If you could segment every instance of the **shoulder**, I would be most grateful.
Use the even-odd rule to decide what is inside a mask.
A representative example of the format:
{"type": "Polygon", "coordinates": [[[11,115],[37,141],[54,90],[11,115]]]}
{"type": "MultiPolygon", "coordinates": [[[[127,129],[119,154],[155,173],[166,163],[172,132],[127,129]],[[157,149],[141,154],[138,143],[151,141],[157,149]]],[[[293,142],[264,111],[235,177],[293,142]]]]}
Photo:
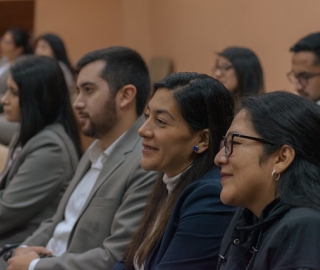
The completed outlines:
{"type": "Polygon", "coordinates": [[[223,204],[220,199],[220,195],[222,187],[220,182],[220,178],[216,178],[217,176],[217,170],[219,173],[219,169],[214,168],[208,172],[196,181],[189,185],[180,195],[177,201],[177,207],[181,207],[181,211],[192,212],[193,210],[207,212],[211,212],[230,211],[233,213],[235,208],[232,206],[228,206],[223,204]]]}
{"type": "MultiPolygon", "coordinates": [[[[290,209],[285,215],[283,221],[283,225],[290,230],[296,230],[300,228],[301,229],[306,230],[311,229],[315,229],[319,231],[319,235],[320,237],[320,211],[317,210],[312,208],[306,207],[297,207],[290,209]]],[[[307,230],[304,234],[308,234],[307,230]]],[[[311,233],[315,233],[317,232],[313,232],[311,233]]]]}

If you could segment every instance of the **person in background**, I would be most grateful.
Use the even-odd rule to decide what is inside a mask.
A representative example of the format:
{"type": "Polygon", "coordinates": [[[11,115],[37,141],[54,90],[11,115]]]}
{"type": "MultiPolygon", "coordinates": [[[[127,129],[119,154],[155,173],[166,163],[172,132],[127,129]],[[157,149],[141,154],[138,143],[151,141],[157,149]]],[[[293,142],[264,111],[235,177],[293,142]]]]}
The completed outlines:
{"type": "Polygon", "coordinates": [[[231,123],[233,116],[233,100],[226,88],[220,82],[207,75],[187,72],[169,75],[154,86],[154,94],[149,103],[145,115],[146,120],[144,124],[139,130],[143,146],[141,164],[144,169],[159,172],[159,176],[153,191],[150,196],[146,207],[144,217],[127,250],[125,260],[117,264],[112,270],[133,269],[139,270],[144,269],[215,269],[221,240],[234,212],[233,207],[223,205],[219,198],[221,189],[220,178],[220,170],[213,162],[214,156],[219,150],[221,138],[231,123]]]}
{"type": "Polygon", "coordinates": [[[27,54],[32,54],[32,48],[29,41],[29,34],[25,31],[19,28],[9,28],[2,37],[0,42],[1,50],[1,54],[6,60],[0,67],[0,99],[5,94],[6,90],[6,84],[9,73],[10,65],[17,59],[21,56],[27,54]]]}
{"type": "Polygon", "coordinates": [[[229,47],[219,53],[216,62],[214,69],[214,75],[231,93],[237,105],[239,102],[239,98],[250,95],[255,95],[264,92],[264,82],[263,71],[259,60],[255,53],[251,50],[247,48],[241,47],[229,47]]]}
{"type": "Polygon", "coordinates": [[[320,32],[316,32],[308,35],[299,40],[299,41],[290,48],[292,55],[291,71],[287,75],[290,82],[294,84],[296,91],[302,96],[307,98],[320,105],[320,32]]]}
{"type": "Polygon", "coordinates": [[[65,46],[61,38],[54,34],[49,33],[45,33],[36,38],[35,43],[35,49],[34,53],[37,55],[42,55],[50,57],[58,61],[64,74],[69,90],[71,98],[75,100],[75,84],[74,69],[71,64],[69,60],[65,46]]]}
{"type": "Polygon", "coordinates": [[[16,61],[10,68],[7,84],[7,91],[1,100],[7,121],[20,123],[20,127],[11,142],[9,149],[9,154],[5,169],[0,176],[0,247],[8,243],[21,242],[36,230],[42,221],[52,216],[55,212],[59,202],[75,171],[81,154],[76,122],[70,103],[67,87],[61,70],[56,61],[46,57],[27,56],[16,61]]]}
{"type": "Polygon", "coordinates": [[[26,239],[22,244],[26,246],[16,249],[13,257],[8,260],[9,266],[0,259],[0,269],[43,270],[47,269],[82,270],[94,269],[99,270],[111,269],[117,261],[121,259],[130,238],[139,225],[147,197],[152,189],[156,176],[154,172],[148,172],[141,168],[140,162],[142,146],[138,131],[143,122],[142,114],[150,91],[150,82],[148,69],[142,57],[131,48],[117,46],[90,52],[82,57],[77,63],[78,75],[77,79],[78,95],[74,103],[74,107],[79,116],[83,134],[96,139],[80,160],[79,166],[52,219],[43,222],[35,233],[26,239]]]}
{"type": "MultiPolygon", "coordinates": [[[[24,55],[32,54],[32,48],[29,41],[29,34],[25,31],[19,28],[9,28],[1,38],[0,46],[0,50],[2,58],[2,63],[0,66],[0,101],[2,97],[3,97],[7,90],[7,78],[8,80],[10,66],[14,63],[15,60],[24,55]]],[[[0,102],[0,144],[7,146],[11,140],[13,135],[18,128],[18,124],[8,122],[3,114],[2,104],[0,102]]]]}
{"type": "Polygon", "coordinates": [[[238,210],[228,228],[222,242],[218,269],[236,270],[240,269],[261,270],[286,269],[295,270],[306,269],[311,270],[320,269],[320,244],[318,240],[320,236],[320,156],[320,107],[311,101],[289,92],[278,91],[248,98],[243,100],[240,112],[236,115],[225,137],[220,151],[215,158],[215,163],[221,167],[222,183],[223,188],[220,196],[223,203],[243,207],[238,210]]]}

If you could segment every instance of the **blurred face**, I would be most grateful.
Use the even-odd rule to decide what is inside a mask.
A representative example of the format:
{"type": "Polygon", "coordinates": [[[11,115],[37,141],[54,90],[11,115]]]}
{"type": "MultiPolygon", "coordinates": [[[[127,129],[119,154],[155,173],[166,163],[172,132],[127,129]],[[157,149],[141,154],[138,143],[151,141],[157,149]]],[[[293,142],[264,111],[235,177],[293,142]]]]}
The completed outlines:
{"type": "Polygon", "coordinates": [[[193,151],[193,147],[199,143],[199,132],[194,132],[190,130],[189,126],[182,116],[178,108],[178,105],[175,100],[172,93],[166,89],[158,89],[148,104],[146,114],[145,112],[146,121],[143,126],[139,129],[138,133],[143,139],[142,145],[143,145],[141,164],[145,170],[161,171],[168,175],[168,177],[172,177],[180,173],[191,164],[197,155],[193,151]]]}
{"type": "Polygon", "coordinates": [[[2,38],[1,41],[1,50],[2,56],[5,56],[11,61],[17,58],[22,52],[22,48],[18,47],[15,46],[13,38],[11,34],[12,33],[6,32],[2,38]]]}
{"type": "Polygon", "coordinates": [[[101,72],[105,65],[105,61],[95,61],[82,68],[77,79],[77,83],[78,95],[74,103],[74,107],[78,114],[80,122],[82,126],[82,133],[87,136],[92,137],[100,140],[116,126],[118,119],[115,100],[110,91],[108,83],[100,77],[101,72]]]}
{"type": "Polygon", "coordinates": [[[20,120],[20,115],[19,94],[19,90],[17,85],[14,80],[13,80],[11,75],[10,74],[7,80],[7,90],[6,94],[2,97],[1,102],[4,106],[3,107],[5,116],[8,121],[13,122],[19,122],[20,120]]]}
{"type": "Polygon", "coordinates": [[[35,51],[35,55],[39,55],[46,56],[51,58],[55,58],[54,55],[53,51],[50,45],[47,41],[43,40],[39,40],[36,45],[35,51]]]}
{"type": "Polygon", "coordinates": [[[313,52],[301,51],[303,52],[293,53],[292,58],[292,70],[290,80],[294,83],[296,91],[302,96],[307,98],[315,102],[320,100],[320,64],[316,64],[316,57],[313,52]]]}
{"type": "Polygon", "coordinates": [[[221,56],[218,56],[215,67],[214,74],[215,78],[219,80],[230,92],[234,92],[237,90],[238,84],[238,80],[236,74],[232,65],[229,60],[221,56]]]}
{"type": "MultiPolygon", "coordinates": [[[[220,197],[224,204],[246,207],[252,211],[257,216],[259,216],[264,207],[268,204],[275,198],[276,182],[272,178],[271,174],[274,167],[274,159],[273,155],[269,156],[264,161],[260,161],[263,154],[263,143],[245,138],[233,137],[233,151],[229,157],[225,155],[225,147],[222,148],[215,158],[214,163],[221,167],[221,181],[223,188],[220,197]]],[[[245,110],[241,110],[235,117],[227,133],[227,134],[234,133],[261,138],[253,129],[250,121],[249,121],[245,110]]]]}

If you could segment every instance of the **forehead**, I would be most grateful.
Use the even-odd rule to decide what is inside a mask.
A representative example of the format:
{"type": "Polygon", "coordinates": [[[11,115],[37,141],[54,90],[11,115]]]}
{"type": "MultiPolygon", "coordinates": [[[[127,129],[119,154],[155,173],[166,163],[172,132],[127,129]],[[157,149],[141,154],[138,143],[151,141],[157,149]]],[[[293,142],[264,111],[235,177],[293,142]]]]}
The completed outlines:
{"type": "Polygon", "coordinates": [[[231,63],[228,59],[224,57],[219,55],[217,59],[217,63],[220,64],[231,64],[231,63]]]}
{"type": "Polygon", "coordinates": [[[306,69],[313,68],[318,66],[316,63],[316,55],[312,52],[307,51],[303,51],[301,52],[293,53],[292,58],[292,64],[293,68],[297,68],[306,69]]]}
{"type": "Polygon", "coordinates": [[[156,91],[154,95],[151,99],[148,105],[148,108],[152,111],[160,111],[165,110],[176,117],[181,116],[181,112],[180,112],[178,104],[176,101],[172,92],[165,88],[161,88],[156,91]]]}
{"type": "Polygon", "coordinates": [[[81,69],[78,75],[77,82],[77,84],[80,84],[86,81],[92,81],[100,79],[104,81],[106,81],[100,77],[103,69],[105,66],[105,62],[101,60],[97,60],[99,61],[95,61],[88,64],[81,69]]]}
{"type": "Polygon", "coordinates": [[[252,124],[251,119],[248,112],[244,109],[242,109],[234,118],[230,127],[228,130],[227,134],[232,133],[237,133],[245,135],[257,135],[257,134],[254,129],[252,124]]]}

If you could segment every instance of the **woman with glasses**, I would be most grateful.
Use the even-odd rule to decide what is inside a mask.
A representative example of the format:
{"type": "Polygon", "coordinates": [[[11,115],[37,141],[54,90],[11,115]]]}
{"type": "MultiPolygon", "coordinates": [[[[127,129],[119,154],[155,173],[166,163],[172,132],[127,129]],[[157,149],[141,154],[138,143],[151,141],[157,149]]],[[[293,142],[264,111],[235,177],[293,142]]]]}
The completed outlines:
{"type": "Polygon", "coordinates": [[[9,149],[9,154],[5,169],[0,176],[0,247],[8,243],[15,243],[23,241],[26,237],[31,235],[44,219],[50,218],[55,212],[56,208],[76,169],[81,152],[80,141],[75,118],[71,106],[67,87],[61,69],[55,60],[42,56],[27,56],[16,61],[10,68],[10,74],[7,81],[7,91],[0,101],[4,106],[4,113],[8,121],[20,123],[19,130],[12,139],[9,149]]]}
{"type": "Polygon", "coordinates": [[[239,112],[235,117],[224,138],[220,152],[215,156],[215,163],[221,167],[221,182],[223,187],[220,197],[224,204],[244,207],[238,210],[228,228],[222,242],[217,269],[237,270],[242,269],[260,270],[279,269],[320,269],[320,242],[320,146],[319,142],[320,134],[320,107],[314,103],[306,99],[290,93],[279,91],[245,99],[239,112]]]}
{"type": "Polygon", "coordinates": [[[220,147],[220,138],[229,126],[233,116],[233,102],[230,95],[223,85],[213,78],[203,74],[191,73],[179,73],[169,75],[160,82],[155,84],[153,96],[149,103],[145,114],[146,122],[139,130],[139,134],[143,139],[143,146],[141,164],[145,170],[159,171],[159,177],[146,205],[145,213],[140,226],[134,235],[126,253],[126,260],[115,265],[114,270],[131,269],[140,270],[162,269],[171,270],[182,269],[186,270],[205,269],[214,269],[216,266],[221,239],[234,213],[234,208],[221,203],[219,196],[221,189],[220,178],[220,169],[214,165],[213,160],[220,147]]]}
{"type": "Polygon", "coordinates": [[[258,58],[254,52],[247,48],[239,47],[229,47],[224,50],[218,54],[218,56],[214,70],[214,75],[231,93],[236,103],[238,103],[238,99],[241,97],[261,93],[264,91],[264,84],[263,73],[261,65],[258,58]]]}

